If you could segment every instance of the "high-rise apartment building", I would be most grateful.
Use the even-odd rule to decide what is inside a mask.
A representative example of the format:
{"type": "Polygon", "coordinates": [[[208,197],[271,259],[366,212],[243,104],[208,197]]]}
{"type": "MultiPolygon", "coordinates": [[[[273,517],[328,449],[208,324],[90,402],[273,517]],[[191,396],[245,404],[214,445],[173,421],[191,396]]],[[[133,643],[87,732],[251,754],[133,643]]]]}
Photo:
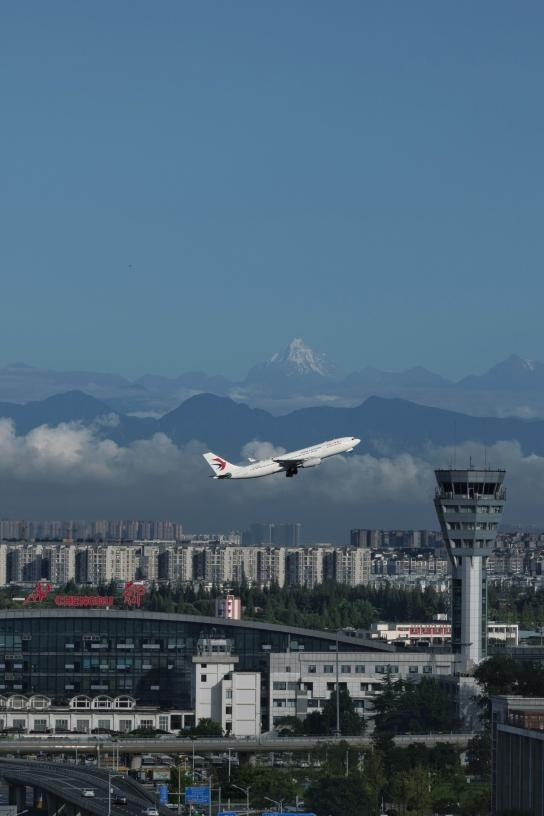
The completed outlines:
{"type": "Polygon", "coordinates": [[[331,555],[332,565],[332,579],[338,583],[344,584],[353,587],[368,584],[370,579],[371,569],[371,554],[369,548],[349,548],[335,548],[331,555]]]}
{"type": "Polygon", "coordinates": [[[262,522],[252,524],[248,530],[246,530],[243,536],[243,542],[245,546],[263,546],[272,545],[280,547],[296,547],[301,546],[302,540],[302,523],[297,523],[262,522]]]}
{"type": "Polygon", "coordinates": [[[287,554],[287,574],[288,584],[292,586],[302,586],[310,588],[323,582],[325,556],[332,549],[321,546],[307,547],[289,550],[287,554]]]}

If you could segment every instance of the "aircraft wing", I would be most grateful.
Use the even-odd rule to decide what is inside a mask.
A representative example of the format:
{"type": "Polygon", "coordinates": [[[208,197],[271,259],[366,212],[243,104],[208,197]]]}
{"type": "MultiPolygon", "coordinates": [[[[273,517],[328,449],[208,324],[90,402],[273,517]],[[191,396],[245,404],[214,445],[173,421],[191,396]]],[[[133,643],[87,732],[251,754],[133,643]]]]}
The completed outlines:
{"type": "Polygon", "coordinates": [[[279,457],[273,457],[273,461],[277,462],[279,464],[283,467],[289,468],[298,467],[303,466],[301,465],[311,457],[303,458],[295,458],[283,457],[279,457]]]}

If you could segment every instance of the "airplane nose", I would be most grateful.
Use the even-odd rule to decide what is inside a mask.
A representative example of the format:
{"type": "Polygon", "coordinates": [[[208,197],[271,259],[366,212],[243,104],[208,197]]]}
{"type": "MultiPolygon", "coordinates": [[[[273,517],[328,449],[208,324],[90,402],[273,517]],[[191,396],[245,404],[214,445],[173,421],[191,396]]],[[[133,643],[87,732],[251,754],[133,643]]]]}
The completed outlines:
{"type": "Polygon", "coordinates": [[[361,440],[361,439],[354,437],[352,437],[352,442],[353,440],[354,445],[356,445],[360,444],[361,440]]]}

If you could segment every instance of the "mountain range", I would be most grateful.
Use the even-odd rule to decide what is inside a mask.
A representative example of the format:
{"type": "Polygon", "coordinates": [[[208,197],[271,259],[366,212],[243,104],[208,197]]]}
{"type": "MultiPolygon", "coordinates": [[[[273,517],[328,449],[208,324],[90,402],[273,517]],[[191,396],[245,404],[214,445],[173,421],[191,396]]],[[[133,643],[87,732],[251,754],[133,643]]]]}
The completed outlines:
{"type": "Polygon", "coordinates": [[[21,363],[9,365],[0,370],[0,401],[21,404],[48,398],[61,393],[77,390],[106,403],[109,409],[127,415],[161,417],[191,397],[203,393],[226,397],[255,408],[262,408],[274,414],[289,413],[294,409],[320,406],[355,407],[372,396],[402,399],[428,406],[443,408],[477,416],[544,418],[544,364],[513,355],[480,375],[469,375],[455,382],[420,366],[397,372],[387,372],[369,365],[355,372],[345,373],[324,355],[310,348],[299,338],[295,338],[284,351],[275,354],[268,360],[252,367],[243,380],[235,382],[220,375],[210,375],[200,371],[189,371],[172,378],[148,373],[133,382],[123,376],[97,372],[59,371],[34,368],[21,363]]]}
{"type": "Polygon", "coordinates": [[[44,424],[52,426],[68,422],[78,422],[85,426],[91,426],[100,437],[112,439],[122,445],[163,432],[179,446],[197,439],[206,447],[235,461],[246,443],[256,440],[271,442],[288,450],[305,446],[318,441],[344,435],[357,435],[364,441],[359,452],[390,456],[407,452],[424,457],[430,448],[458,445],[468,441],[490,446],[501,441],[518,441],[525,456],[531,453],[544,456],[544,421],[513,418],[481,418],[418,404],[395,398],[372,397],[355,407],[317,407],[301,409],[280,416],[236,402],[227,397],[205,394],[193,396],[160,418],[140,418],[112,412],[109,405],[80,391],[73,391],[23,405],[12,403],[0,403],[0,417],[12,419],[20,435],[44,424]]]}

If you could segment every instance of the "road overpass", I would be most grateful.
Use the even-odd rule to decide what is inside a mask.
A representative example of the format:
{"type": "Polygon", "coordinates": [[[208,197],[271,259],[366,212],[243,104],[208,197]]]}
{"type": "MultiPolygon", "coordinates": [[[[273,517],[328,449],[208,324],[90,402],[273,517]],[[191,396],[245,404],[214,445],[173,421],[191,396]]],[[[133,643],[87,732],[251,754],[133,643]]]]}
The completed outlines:
{"type": "MultiPolygon", "coordinates": [[[[141,816],[142,812],[147,806],[156,804],[155,796],[133,780],[118,774],[108,775],[108,771],[76,767],[52,762],[48,763],[42,762],[7,759],[0,759],[0,775],[8,785],[10,804],[16,805],[18,813],[25,809],[26,788],[32,788],[34,804],[41,802],[47,809],[48,816],[55,816],[62,813],[62,816],[106,816],[108,812],[108,786],[110,779],[114,794],[126,795],[127,805],[115,806],[112,796],[111,816],[141,816]],[[92,788],[96,794],[91,798],[83,797],[82,792],[83,788],[92,788]]],[[[159,808],[160,815],[169,813],[167,809],[159,808]]]]}
{"type": "MultiPolygon", "coordinates": [[[[199,738],[195,739],[171,737],[83,740],[66,737],[50,736],[41,738],[25,737],[5,738],[0,741],[0,754],[20,756],[42,752],[50,754],[58,753],[69,754],[95,754],[99,757],[114,753],[121,755],[137,755],[154,753],[171,754],[213,753],[231,751],[240,754],[252,754],[268,752],[293,752],[308,751],[323,745],[344,742],[355,748],[365,749],[372,745],[372,737],[367,735],[352,737],[315,736],[293,737],[266,737],[242,739],[232,738],[199,738]]],[[[427,734],[409,734],[395,736],[395,743],[400,747],[416,743],[432,748],[441,743],[449,743],[463,749],[475,733],[457,733],[427,734]]]]}

